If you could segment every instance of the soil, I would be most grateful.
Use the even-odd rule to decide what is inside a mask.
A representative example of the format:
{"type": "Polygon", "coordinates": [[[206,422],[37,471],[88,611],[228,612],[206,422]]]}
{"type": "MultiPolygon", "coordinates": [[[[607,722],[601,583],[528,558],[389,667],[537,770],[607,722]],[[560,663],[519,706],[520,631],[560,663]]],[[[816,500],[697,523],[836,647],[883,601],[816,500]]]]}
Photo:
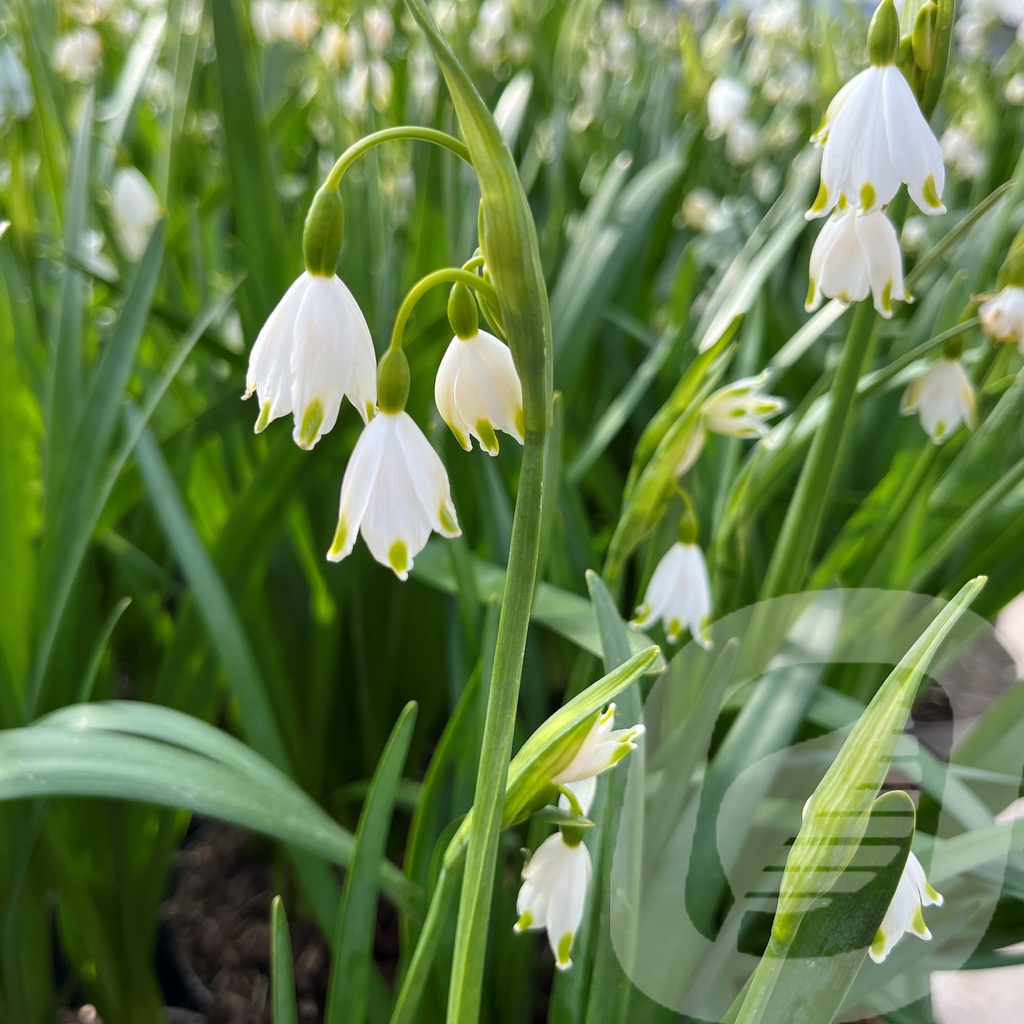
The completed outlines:
{"type": "MultiPolygon", "coordinates": [[[[175,889],[163,908],[167,934],[167,953],[179,975],[182,992],[192,1008],[202,1011],[201,1024],[271,1024],[269,980],[270,946],[271,865],[265,847],[242,830],[210,820],[202,823],[179,854],[175,889]]],[[[300,1024],[320,1024],[323,1018],[330,964],[328,947],[316,924],[298,918],[289,922],[300,1024]]]]}

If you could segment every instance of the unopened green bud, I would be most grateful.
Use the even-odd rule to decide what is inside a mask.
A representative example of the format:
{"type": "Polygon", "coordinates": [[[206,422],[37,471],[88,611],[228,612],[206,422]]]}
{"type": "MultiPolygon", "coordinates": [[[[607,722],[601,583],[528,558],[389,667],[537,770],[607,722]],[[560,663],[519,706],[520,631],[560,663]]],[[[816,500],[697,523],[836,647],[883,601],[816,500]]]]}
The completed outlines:
{"type": "Polygon", "coordinates": [[[912,35],[912,45],[914,61],[921,70],[928,71],[931,67],[935,58],[936,38],[936,28],[938,13],[938,6],[931,0],[927,0],[918,13],[914,25],[912,35]]]}
{"type": "Polygon", "coordinates": [[[898,54],[900,41],[899,18],[892,0],[882,0],[871,19],[868,30],[868,55],[873,66],[895,65],[898,54]]]}
{"type": "Polygon", "coordinates": [[[407,358],[401,348],[389,348],[381,360],[378,369],[378,406],[381,412],[394,414],[404,411],[409,396],[411,377],[407,358]]]}
{"type": "Polygon", "coordinates": [[[447,311],[450,324],[456,336],[463,340],[469,340],[476,336],[479,330],[479,319],[476,301],[469,287],[465,283],[458,282],[452,287],[448,302],[447,311]]]}
{"type": "Polygon", "coordinates": [[[316,193],[306,218],[303,234],[303,254],[307,272],[321,276],[330,276],[334,274],[341,251],[344,223],[344,210],[339,192],[335,189],[324,186],[316,193]]]}

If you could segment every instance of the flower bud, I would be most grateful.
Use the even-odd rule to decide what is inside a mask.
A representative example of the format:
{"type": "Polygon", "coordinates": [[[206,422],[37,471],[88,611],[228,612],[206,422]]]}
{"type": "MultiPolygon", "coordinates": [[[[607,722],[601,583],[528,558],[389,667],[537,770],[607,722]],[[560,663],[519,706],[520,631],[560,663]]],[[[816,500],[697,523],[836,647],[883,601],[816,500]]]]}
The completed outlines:
{"type": "Polygon", "coordinates": [[[409,396],[411,377],[407,358],[401,348],[389,348],[381,360],[378,369],[378,408],[385,413],[396,413],[404,411],[409,396]]]}
{"type": "Polygon", "coordinates": [[[467,285],[459,282],[452,287],[447,306],[448,318],[456,337],[462,340],[468,340],[474,338],[479,330],[479,318],[475,299],[467,285]]]}
{"type": "Polygon", "coordinates": [[[871,64],[875,66],[883,66],[895,64],[898,55],[900,40],[899,18],[892,0],[882,0],[869,23],[867,45],[871,64]]]}
{"type": "Polygon", "coordinates": [[[914,25],[912,35],[912,50],[915,64],[923,71],[928,71],[932,66],[935,54],[938,8],[932,0],[927,0],[918,13],[914,25]]]}
{"type": "Polygon", "coordinates": [[[303,254],[306,267],[309,273],[320,276],[333,276],[341,251],[344,223],[344,210],[339,192],[335,189],[324,186],[316,194],[307,215],[303,233],[303,254]]]}

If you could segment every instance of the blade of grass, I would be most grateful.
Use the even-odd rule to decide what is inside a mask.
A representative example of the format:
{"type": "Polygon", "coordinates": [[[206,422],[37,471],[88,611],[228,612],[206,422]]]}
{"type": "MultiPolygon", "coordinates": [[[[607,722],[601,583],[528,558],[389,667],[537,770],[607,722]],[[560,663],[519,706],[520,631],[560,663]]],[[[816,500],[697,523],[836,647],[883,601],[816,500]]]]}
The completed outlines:
{"type": "Polygon", "coordinates": [[[376,918],[377,880],[380,864],[383,860],[395,802],[416,720],[416,705],[410,702],[401,713],[382,754],[371,783],[356,832],[350,868],[347,874],[336,929],[333,960],[324,1024],[361,1024],[366,1019],[376,918]]]}

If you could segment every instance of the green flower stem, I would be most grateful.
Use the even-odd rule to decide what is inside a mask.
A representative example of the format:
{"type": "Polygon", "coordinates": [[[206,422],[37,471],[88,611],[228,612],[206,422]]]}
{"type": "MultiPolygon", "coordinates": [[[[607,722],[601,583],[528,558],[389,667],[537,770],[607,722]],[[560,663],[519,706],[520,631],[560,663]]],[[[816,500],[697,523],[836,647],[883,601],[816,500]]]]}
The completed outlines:
{"type": "Polygon", "coordinates": [[[856,306],[830,392],[831,404],[825,421],[815,435],[770,561],[760,595],[763,600],[798,591],[805,583],[811,558],[839,464],[859,381],[868,356],[870,339],[878,318],[870,302],[860,302],[856,306]]]}
{"type": "Polygon", "coordinates": [[[388,350],[397,351],[402,348],[405,327],[417,302],[432,288],[445,283],[462,283],[479,291],[493,301],[497,301],[494,287],[478,275],[463,268],[442,268],[423,277],[407,294],[397,314],[388,350]]]}
{"type": "Polygon", "coordinates": [[[407,971],[403,977],[390,1024],[412,1024],[416,1020],[418,1007],[440,944],[457,888],[459,874],[457,870],[442,866],[429,906],[423,928],[407,971]]]}
{"type": "Polygon", "coordinates": [[[433,18],[425,0],[406,0],[406,6],[421,28],[449,89],[480,187],[480,245],[496,295],[496,308],[522,385],[525,441],[488,700],[459,908],[447,1014],[448,1024],[478,1024],[492,899],[507,776],[517,709],[520,680],[541,543],[546,439],[551,428],[553,392],[552,329],[535,225],[514,161],[494,119],[433,18]]]}
{"type": "Polygon", "coordinates": [[[472,167],[472,160],[468,149],[464,143],[445,133],[434,129],[415,126],[397,126],[372,133],[352,145],[338,158],[326,180],[324,187],[337,190],[344,174],[354,162],[371,149],[386,142],[404,140],[425,141],[449,150],[472,167]]]}

